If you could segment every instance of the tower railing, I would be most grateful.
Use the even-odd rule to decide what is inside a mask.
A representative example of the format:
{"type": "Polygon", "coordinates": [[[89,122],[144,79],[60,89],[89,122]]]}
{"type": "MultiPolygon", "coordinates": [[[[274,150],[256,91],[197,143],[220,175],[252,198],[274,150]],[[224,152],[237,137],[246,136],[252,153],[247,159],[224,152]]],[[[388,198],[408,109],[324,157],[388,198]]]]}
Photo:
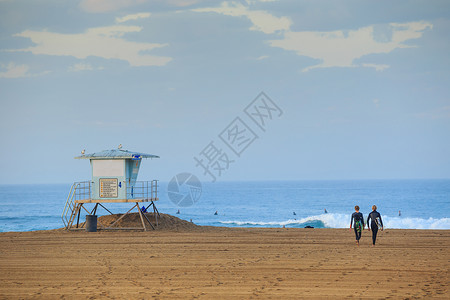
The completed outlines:
{"type": "Polygon", "coordinates": [[[146,199],[150,201],[158,200],[158,180],[153,180],[151,181],[136,181],[133,186],[127,186],[127,199],[146,199]]]}

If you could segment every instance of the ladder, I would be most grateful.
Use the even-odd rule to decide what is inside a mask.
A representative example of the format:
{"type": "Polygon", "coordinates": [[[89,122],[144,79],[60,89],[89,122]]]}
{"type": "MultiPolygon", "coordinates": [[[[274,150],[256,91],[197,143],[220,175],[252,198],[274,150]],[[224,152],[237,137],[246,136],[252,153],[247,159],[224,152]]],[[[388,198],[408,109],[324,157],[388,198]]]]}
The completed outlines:
{"type": "Polygon", "coordinates": [[[74,182],[71,188],[61,217],[65,227],[67,230],[71,228],[74,221],[81,208],[81,204],[75,203],[75,200],[88,199],[90,198],[90,193],[91,181],[86,181],[82,182],[74,182]]]}

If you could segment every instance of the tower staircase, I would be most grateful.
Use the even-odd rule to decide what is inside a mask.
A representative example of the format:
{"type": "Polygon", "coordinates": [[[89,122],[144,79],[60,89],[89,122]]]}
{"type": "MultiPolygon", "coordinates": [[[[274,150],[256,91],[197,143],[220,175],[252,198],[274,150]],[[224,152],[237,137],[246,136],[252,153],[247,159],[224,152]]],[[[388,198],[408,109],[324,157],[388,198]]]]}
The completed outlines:
{"type": "Polygon", "coordinates": [[[76,200],[90,199],[91,191],[91,181],[86,181],[82,182],[74,182],[71,188],[61,217],[63,222],[66,229],[70,229],[71,228],[76,217],[79,213],[81,209],[82,205],[81,203],[76,203],[76,200]]]}

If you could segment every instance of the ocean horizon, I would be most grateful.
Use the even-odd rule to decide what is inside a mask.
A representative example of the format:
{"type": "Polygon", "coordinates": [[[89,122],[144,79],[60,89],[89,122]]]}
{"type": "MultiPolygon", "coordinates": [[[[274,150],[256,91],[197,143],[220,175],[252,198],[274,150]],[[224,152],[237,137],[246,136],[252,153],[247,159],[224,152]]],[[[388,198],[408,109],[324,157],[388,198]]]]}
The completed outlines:
{"type": "MultiPolygon", "coordinates": [[[[417,179],[399,180],[311,180],[289,181],[225,181],[213,183],[207,182],[202,184],[202,194],[196,203],[188,207],[179,207],[171,202],[167,194],[167,182],[159,182],[159,199],[156,203],[159,212],[176,216],[182,219],[191,221],[198,225],[230,227],[274,227],[301,228],[308,226],[319,228],[348,228],[355,205],[359,205],[365,218],[371,210],[371,205],[376,204],[381,215],[386,228],[405,229],[450,229],[450,220],[448,213],[450,206],[450,179],[417,179]]],[[[46,230],[56,229],[64,227],[61,216],[72,183],[65,184],[14,184],[0,185],[0,232],[46,230]]],[[[134,205],[129,203],[106,203],[106,207],[113,213],[124,213],[134,205]]],[[[107,211],[99,209],[97,215],[107,215],[107,211]]],[[[85,215],[80,219],[84,221],[85,215]]]]}

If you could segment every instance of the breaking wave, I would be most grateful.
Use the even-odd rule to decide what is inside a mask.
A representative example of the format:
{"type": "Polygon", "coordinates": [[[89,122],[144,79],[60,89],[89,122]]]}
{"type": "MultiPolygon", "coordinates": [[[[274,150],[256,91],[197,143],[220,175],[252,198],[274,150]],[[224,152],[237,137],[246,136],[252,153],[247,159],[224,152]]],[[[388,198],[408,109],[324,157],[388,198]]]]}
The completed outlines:
{"type": "MultiPolygon", "coordinates": [[[[274,221],[262,222],[247,220],[249,221],[222,221],[219,223],[223,226],[232,227],[283,227],[281,226],[296,228],[302,228],[306,226],[311,226],[317,228],[348,228],[350,224],[350,215],[329,213],[320,215],[310,216],[296,220],[297,219],[290,219],[282,221],[274,221]]],[[[410,218],[396,217],[382,216],[383,221],[385,228],[400,229],[450,229],[450,218],[442,218],[438,219],[432,218],[425,219],[419,218],[410,218]]]]}

